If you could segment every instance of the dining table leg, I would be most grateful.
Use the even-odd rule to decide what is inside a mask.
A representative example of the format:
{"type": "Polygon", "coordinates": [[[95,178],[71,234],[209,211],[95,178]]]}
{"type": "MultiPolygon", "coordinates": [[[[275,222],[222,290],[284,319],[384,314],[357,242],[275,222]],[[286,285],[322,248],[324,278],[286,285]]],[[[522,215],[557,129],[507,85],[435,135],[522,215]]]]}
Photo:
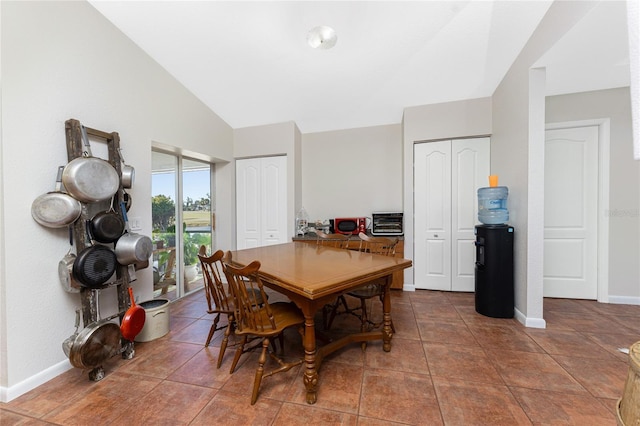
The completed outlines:
{"type": "Polygon", "coordinates": [[[316,363],[316,356],[317,350],[315,332],[314,314],[310,313],[304,312],[305,318],[304,351],[305,351],[304,362],[305,368],[303,380],[306,390],[306,402],[309,404],[314,404],[317,399],[318,371],[316,363]]]}
{"type": "Polygon", "coordinates": [[[391,341],[393,333],[391,318],[391,285],[392,277],[391,275],[386,278],[386,284],[384,289],[383,302],[383,350],[386,352],[390,352],[391,348],[391,341]]]}
{"type": "Polygon", "coordinates": [[[315,331],[315,322],[314,317],[317,310],[315,304],[309,303],[303,299],[295,297],[291,297],[301,310],[305,318],[305,326],[303,339],[304,355],[304,372],[303,381],[306,391],[306,403],[311,404],[315,404],[317,399],[318,377],[318,367],[316,361],[317,355],[317,351],[315,331]]]}

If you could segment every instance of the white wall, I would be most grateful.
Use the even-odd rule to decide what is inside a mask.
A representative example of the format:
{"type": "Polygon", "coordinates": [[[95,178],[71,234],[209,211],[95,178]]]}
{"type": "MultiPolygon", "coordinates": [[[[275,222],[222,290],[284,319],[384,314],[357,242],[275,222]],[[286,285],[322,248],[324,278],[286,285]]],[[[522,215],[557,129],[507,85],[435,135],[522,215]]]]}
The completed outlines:
{"type": "MultiPolygon", "coordinates": [[[[0,364],[0,400],[11,399],[67,369],[70,365],[60,345],[73,331],[75,310],[79,305],[79,295],[65,292],[58,280],[57,263],[68,250],[67,230],[45,228],[37,224],[30,216],[31,203],[39,195],[53,189],[57,167],[67,163],[64,122],[74,117],[87,126],[108,132],[118,131],[126,161],[136,168],[136,182],[132,190],[133,204],[130,214],[142,218],[143,233],[151,234],[150,198],[151,194],[151,143],[157,142],[225,161],[232,161],[233,130],[170,76],[86,2],[48,2],[1,2],[2,78],[2,140],[0,181],[4,183],[0,203],[0,287],[0,335],[2,360],[0,364]]],[[[139,271],[133,290],[144,301],[152,295],[151,270],[139,271]]],[[[218,202],[219,218],[229,218],[228,206],[218,202]]],[[[104,304],[115,306],[115,300],[103,300],[104,304]]],[[[219,222],[219,229],[230,226],[219,222]]]]}
{"type": "Polygon", "coordinates": [[[637,260],[640,256],[640,162],[633,159],[633,135],[632,137],[630,92],[628,87],[624,88],[546,97],[546,123],[553,123],[606,119],[610,119],[610,164],[609,207],[608,211],[599,208],[598,216],[607,216],[609,220],[609,240],[601,243],[609,245],[609,287],[608,292],[610,301],[633,301],[640,304],[640,273],[637,260]]]}
{"type": "MultiPolygon", "coordinates": [[[[414,187],[413,183],[414,143],[421,141],[460,138],[474,136],[490,135],[492,131],[491,126],[492,119],[491,98],[476,99],[415,107],[406,108],[404,112],[403,125],[403,149],[404,181],[403,185],[404,199],[405,231],[405,257],[413,259],[414,231],[413,215],[414,211],[414,201],[413,197],[414,187]]],[[[414,289],[414,272],[413,267],[405,270],[405,289],[414,289]]],[[[491,148],[493,156],[493,142],[491,148]]]]}
{"type": "Polygon", "coordinates": [[[372,211],[402,211],[402,152],[401,125],[389,125],[305,134],[302,137],[302,177],[303,197],[302,201],[311,221],[331,219],[337,217],[371,217],[372,211]]]}
{"type": "Polygon", "coordinates": [[[516,317],[527,326],[544,327],[542,290],[543,244],[544,170],[544,69],[530,69],[539,58],[597,3],[594,2],[554,2],[527,44],[510,69],[493,95],[493,123],[491,172],[500,175],[500,181],[510,188],[509,200],[510,222],[515,228],[514,246],[515,294],[516,317]]]}

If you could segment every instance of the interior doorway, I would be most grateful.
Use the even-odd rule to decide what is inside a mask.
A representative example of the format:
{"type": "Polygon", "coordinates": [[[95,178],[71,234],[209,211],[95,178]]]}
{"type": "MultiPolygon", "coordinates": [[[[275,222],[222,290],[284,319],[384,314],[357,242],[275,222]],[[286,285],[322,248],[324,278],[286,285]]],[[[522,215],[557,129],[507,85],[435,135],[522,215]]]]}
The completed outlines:
{"type": "Polygon", "coordinates": [[[608,208],[608,134],[603,123],[567,123],[548,126],[545,135],[544,236],[544,288],[543,293],[544,297],[583,299],[606,301],[608,290],[608,219],[606,215],[608,208]]]}

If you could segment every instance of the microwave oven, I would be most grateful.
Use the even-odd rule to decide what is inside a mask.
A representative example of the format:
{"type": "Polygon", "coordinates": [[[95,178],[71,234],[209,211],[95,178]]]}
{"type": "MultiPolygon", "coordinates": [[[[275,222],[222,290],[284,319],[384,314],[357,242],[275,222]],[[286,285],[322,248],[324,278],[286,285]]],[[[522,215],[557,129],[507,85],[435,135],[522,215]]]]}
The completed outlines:
{"type": "Polygon", "coordinates": [[[351,218],[335,218],[333,226],[333,232],[341,234],[353,235],[357,235],[361,232],[365,233],[367,228],[366,223],[366,217],[353,217],[351,218]]]}
{"type": "Polygon", "coordinates": [[[371,235],[392,236],[399,236],[403,235],[403,212],[372,212],[371,235]]]}

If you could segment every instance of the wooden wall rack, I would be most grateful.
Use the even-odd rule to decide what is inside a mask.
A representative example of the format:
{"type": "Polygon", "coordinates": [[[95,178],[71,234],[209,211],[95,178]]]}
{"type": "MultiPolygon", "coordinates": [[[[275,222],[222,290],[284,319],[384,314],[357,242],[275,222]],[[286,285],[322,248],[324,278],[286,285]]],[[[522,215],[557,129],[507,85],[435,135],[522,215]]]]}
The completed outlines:
{"type": "MultiPolygon", "coordinates": [[[[84,287],[80,289],[81,306],[83,322],[85,327],[99,320],[98,316],[99,312],[97,292],[105,288],[116,287],[119,317],[121,321],[130,304],[128,288],[132,278],[129,267],[118,264],[116,268],[116,280],[108,283],[96,290],[84,287]]],[[[73,240],[78,254],[92,243],[87,237],[86,222],[92,218],[95,213],[106,210],[105,203],[82,203],[82,210],[80,218],[73,225],[73,240]]],[[[88,136],[106,141],[108,152],[108,161],[116,170],[120,177],[123,162],[120,153],[120,139],[117,132],[108,133],[84,126],[88,136]]],[[[84,147],[82,141],[82,125],[77,119],[70,119],[65,122],[66,143],[69,162],[84,155],[84,147]]],[[[133,342],[122,339],[122,357],[128,359],[132,358],[134,354],[133,342]]],[[[89,374],[90,379],[96,381],[101,380],[104,376],[104,369],[100,366],[96,366],[89,374]]],[[[124,202],[126,194],[121,182],[114,199],[117,206],[124,202]]],[[[122,216],[120,209],[116,208],[116,213],[122,216]]]]}

